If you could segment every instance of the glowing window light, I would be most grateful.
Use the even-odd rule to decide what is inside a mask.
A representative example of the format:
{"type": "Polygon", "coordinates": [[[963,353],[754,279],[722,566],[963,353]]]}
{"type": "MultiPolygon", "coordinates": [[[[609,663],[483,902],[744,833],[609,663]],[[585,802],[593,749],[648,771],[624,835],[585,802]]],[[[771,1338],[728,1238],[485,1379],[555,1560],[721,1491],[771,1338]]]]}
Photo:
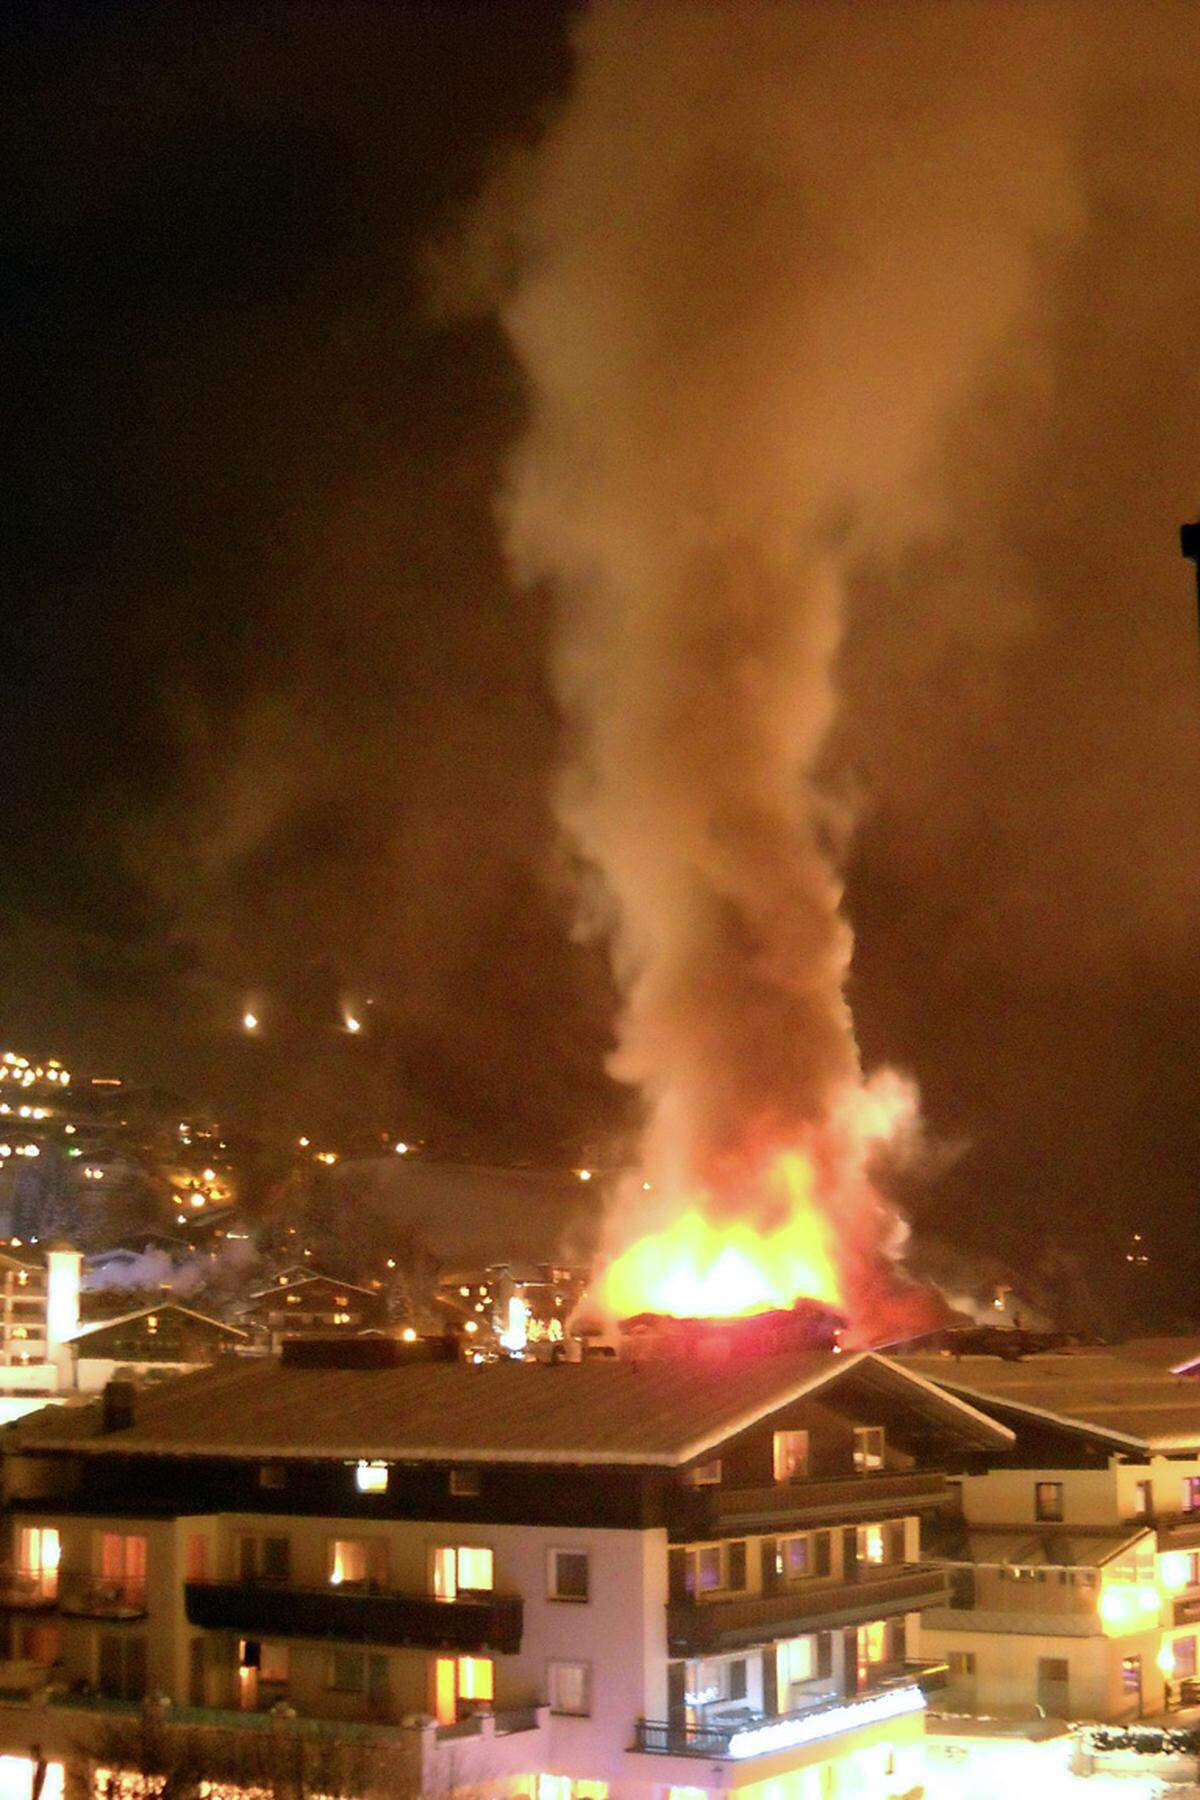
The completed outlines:
{"type": "MultiPolygon", "coordinates": [[[[0,1760],[0,1800],[27,1800],[33,1790],[34,1762],[31,1757],[16,1755],[1,1755],[0,1760]]],[[[56,1761],[46,1764],[40,1800],[63,1800],[65,1781],[64,1764],[56,1761]]]]}
{"type": "Polygon", "coordinates": [[[1157,1587],[1127,1583],[1109,1583],[1102,1588],[1099,1604],[1099,1611],[1105,1623],[1116,1628],[1148,1623],[1150,1616],[1158,1613],[1160,1601],[1157,1587]]]}
{"type": "Polygon", "coordinates": [[[1179,1592],[1192,1584],[1192,1557],[1188,1552],[1172,1551],[1163,1554],[1159,1561],[1159,1574],[1162,1585],[1170,1592],[1179,1592]]]}
{"type": "Polygon", "coordinates": [[[379,1493],[387,1491],[389,1475],[389,1466],[383,1462],[360,1461],[356,1466],[355,1475],[355,1484],[358,1491],[365,1493],[379,1493]]]}
{"type": "Polygon", "coordinates": [[[465,1323],[464,1328],[467,1333],[472,1334],[476,1333],[478,1329],[477,1322],[473,1319],[468,1319],[465,1323]]]}

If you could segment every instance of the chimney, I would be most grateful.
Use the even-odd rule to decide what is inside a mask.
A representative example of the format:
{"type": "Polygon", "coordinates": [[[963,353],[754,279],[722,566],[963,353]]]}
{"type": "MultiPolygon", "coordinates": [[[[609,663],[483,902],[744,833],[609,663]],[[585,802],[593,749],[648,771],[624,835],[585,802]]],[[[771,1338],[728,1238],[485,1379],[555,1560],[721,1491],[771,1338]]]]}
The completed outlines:
{"type": "Polygon", "coordinates": [[[111,1379],[105,1385],[102,1395],[102,1430],[106,1433],[131,1428],[135,1422],[136,1388],[132,1381],[111,1379]]]}

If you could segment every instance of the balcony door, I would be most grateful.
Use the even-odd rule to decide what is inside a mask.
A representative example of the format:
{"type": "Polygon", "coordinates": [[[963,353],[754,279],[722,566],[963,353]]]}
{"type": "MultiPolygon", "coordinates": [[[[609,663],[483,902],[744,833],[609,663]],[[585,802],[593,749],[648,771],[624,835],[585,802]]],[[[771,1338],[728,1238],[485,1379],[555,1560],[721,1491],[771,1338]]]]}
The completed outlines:
{"type": "Polygon", "coordinates": [[[143,1599],[145,1594],[147,1567],[147,1541],[144,1536],[105,1532],[96,1535],[94,1555],[96,1576],[105,1589],[110,1590],[114,1598],[143,1599]]]}
{"type": "Polygon", "coordinates": [[[61,1550],[60,1537],[57,1529],[49,1527],[24,1527],[20,1530],[18,1542],[18,1572],[29,1589],[44,1599],[53,1599],[56,1594],[61,1550]]]}

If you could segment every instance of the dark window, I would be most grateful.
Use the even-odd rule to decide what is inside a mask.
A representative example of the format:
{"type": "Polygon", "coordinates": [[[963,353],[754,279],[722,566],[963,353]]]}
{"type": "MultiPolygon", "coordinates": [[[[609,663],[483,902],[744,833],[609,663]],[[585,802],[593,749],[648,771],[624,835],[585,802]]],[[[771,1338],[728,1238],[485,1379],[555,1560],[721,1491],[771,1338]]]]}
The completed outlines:
{"type": "Polygon", "coordinates": [[[949,1574],[950,1604],[951,1609],[960,1610],[974,1609],[976,1602],[975,1571],[971,1568],[959,1568],[950,1568],[949,1574]]]}
{"type": "Polygon", "coordinates": [[[450,1469],[449,1486],[451,1495],[457,1497],[477,1497],[480,1493],[480,1473],[477,1467],[460,1467],[450,1469]]]}
{"type": "Polygon", "coordinates": [[[744,1700],[747,1696],[747,1667],[744,1659],[731,1662],[728,1666],[728,1699],[733,1700],[744,1700]]]}
{"type": "Polygon", "coordinates": [[[816,1577],[828,1576],[831,1571],[831,1534],[827,1531],[818,1531],[812,1535],[812,1572],[816,1577]]]}
{"type": "Polygon", "coordinates": [[[730,1543],[728,1547],[728,1568],[726,1586],[731,1589],[740,1590],[746,1588],[746,1543],[739,1540],[730,1543]]]}
{"type": "Polygon", "coordinates": [[[1035,1482],[1034,1500],[1035,1504],[1035,1518],[1040,1521],[1058,1522],[1063,1520],[1063,1483],[1055,1481],[1035,1482]]]}
{"type": "Polygon", "coordinates": [[[281,1583],[286,1583],[290,1578],[290,1543],[286,1537],[276,1536],[268,1536],[263,1539],[262,1548],[262,1575],[264,1580],[281,1583]]]}
{"type": "Polygon", "coordinates": [[[127,1700],[144,1699],[147,1689],[147,1668],[146,1641],[144,1636],[105,1632],[100,1634],[98,1650],[98,1687],[106,1697],[127,1700]]]}
{"type": "Polygon", "coordinates": [[[549,1554],[549,1598],[584,1603],[589,1597],[589,1562],[587,1552],[552,1549],[549,1554]]]}
{"type": "Polygon", "coordinates": [[[286,1469],[282,1464],[274,1463],[260,1464],[258,1475],[259,1488],[271,1490],[279,1490],[284,1488],[286,1484],[286,1469]]]}

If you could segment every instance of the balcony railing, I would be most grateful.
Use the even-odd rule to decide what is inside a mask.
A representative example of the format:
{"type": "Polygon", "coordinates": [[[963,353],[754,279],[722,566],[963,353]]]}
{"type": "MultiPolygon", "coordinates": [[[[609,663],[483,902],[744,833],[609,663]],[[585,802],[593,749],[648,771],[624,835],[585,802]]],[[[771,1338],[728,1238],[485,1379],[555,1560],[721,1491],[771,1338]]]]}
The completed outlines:
{"type": "Polygon", "coordinates": [[[671,1655],[705,1654],[773,1637],[797,1635],[895,1613],[946,1604],[948,1596],[947,1571],[936,1565],[861,1565],[857,1577],[844,1581],[814,1579],[774,1593],[704,1601],[674,1601],[668,1605],[668,1638],[671,1655]]]}
{"type": "Polygon", "coordinates": [[[739,1719],[709,1724],[689,1724],[641,1719],[636,1722],[633,1751],[648,1754],[697,1757],[712,1760],[740,1760],[759,1754],[769,1754],[787,1746],[858,1729],[886,1717],[920,1710],[925,1703],[920,1686],[910,1678],[888,1685],[878,1685],[849,1698],[833,1694],[817,1696],[802,1707],[774,1719],[750,1713],[739,1719]]]}
{"type": "Polygon", "coordinates": [[[147,1608],[146,1585],[142,1580],[80,1575],[60,1572],[58,1606],[62,1614],[113,1619],[137,1619],[145,1616],[147,1608]]]}
{"type": "Polygon", "coordinates": [[[11,1565],[1,1565],[0,1570],[0,1607],[17,1610],[50,1610],[58,1603],[58,1569],[34,1573],[11,1565]]]}
{"type": "Polygon", "coordinates": [[[238,1631],[250,1636],[320,1638],[398,1647],[408,1645],[470,1652],[493,1651],[510,1655],[520,1650],[523,1626],[523,1603],[519,1596],[483,1595],[446,1602],[426,1595],[340,1586],[315,1587],[224,1582],[188,1582],[185,1587],[186,1614],[190,1624],[211,1629],[238,1631]]]}
{"type": "Polygon", "coordinates": [[[869,1473],[835,1480],[802,1481],[749,1488],[712,1487],[684,1495],[684,1514],[690,1535],[703,1535],[705,1528],[723,1523],[747,1526],[756,1521],[778,1525],[812,1519],[821,1523],[883,1517],[940,1504],[947,1496],[946,1478],[940,1473],[869,1473]]]}

